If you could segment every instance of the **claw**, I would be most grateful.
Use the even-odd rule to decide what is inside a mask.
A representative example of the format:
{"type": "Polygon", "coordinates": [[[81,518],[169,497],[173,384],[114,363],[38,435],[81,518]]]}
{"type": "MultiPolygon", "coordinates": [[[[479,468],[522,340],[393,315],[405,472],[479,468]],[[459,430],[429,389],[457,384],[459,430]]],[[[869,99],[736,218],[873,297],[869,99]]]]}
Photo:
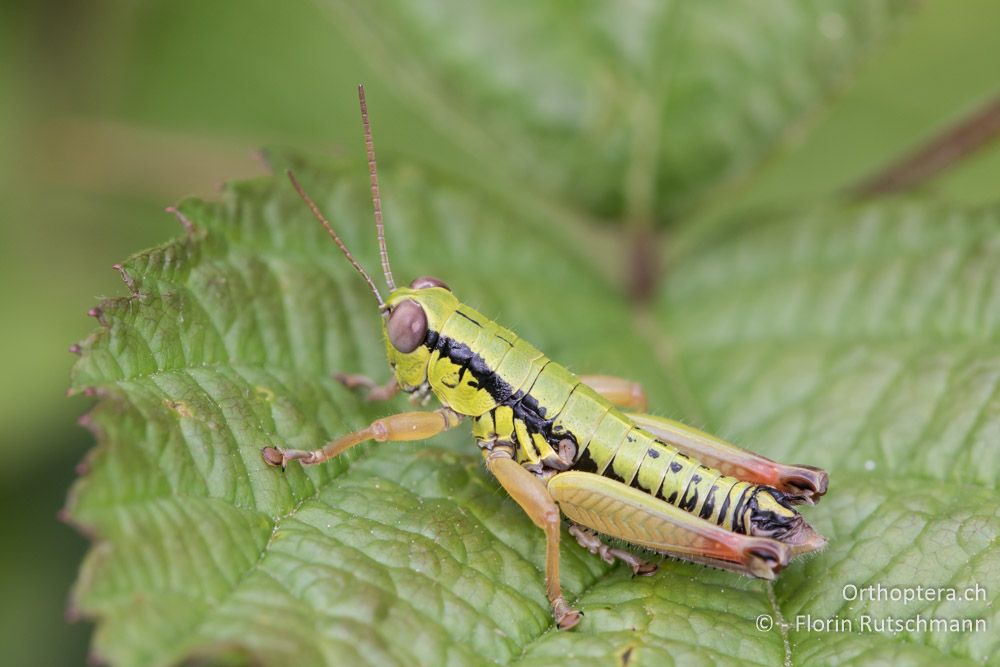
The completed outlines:
{"type": "Polygon", "coordinates": [[[558,628],[562,630],[568,630],[574,628],[579,622],[584,614],[581,611],[573,609],[567,604],[564,598],[560,597],[552,603],[554,619],[558,628]]]}
{"type": "Polygon", "coordinates": [[[261,449],[261,453],[263,458],[268,465],[275,467],[280,466],[284,471],[286,462],[283,454],[279,448],[272,446],[268,446],[261,449]]]}
{"type": "Polygon", "coordinates": [[[646,561],[640,561],[638,564],[632,567],[634,576],[650,576],[658,570],[658,564],[646,561]]]}

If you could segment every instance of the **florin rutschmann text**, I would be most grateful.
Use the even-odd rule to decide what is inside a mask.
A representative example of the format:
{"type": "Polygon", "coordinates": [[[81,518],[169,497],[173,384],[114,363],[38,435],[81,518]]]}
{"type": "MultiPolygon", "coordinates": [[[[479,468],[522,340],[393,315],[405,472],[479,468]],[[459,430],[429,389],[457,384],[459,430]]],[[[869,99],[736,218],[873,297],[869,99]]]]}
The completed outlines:
{"type": "Polygon", "coordinates": [[[837,614],[830,616],[820,616],[812,614],[799,614],[787,619],[764,614],[758,615],[755,626],[759,631],[770,632],[776,624],[787,630],[820,633],[982,633],[988,630],[986,618],[976,618],[974,613],[969,617],[955,617],[933,616],[921,613],[906,616],[898,614],[898,607],[916,603],[966,603],[975,608],[989,603],[986,588],[978,583],[967,586],[888,586],[876,583],[863,585],[847,584],[842,588],[842,599],[848,603],[864,603],[866,612],[854,615],[837,614]],[[897,608],[895,613],[878,614],[872,612],[882,606],[881,602],[897,608]]]}
{"type": "Polygon", "coordinates": [[[973,633],[986,632],[987,628],[986,620],[981,618],[941,618],[924,616],[920,614],[907,618],[897,617],[889,615],[882,617],[866,614],[862,614],[855,618],[836,616],[823,618],[807,614],[801,614],[795,616],[788,625],[790,629],[797,631],[829,633],[922,633],[926,632],[941,633],[973,633]]]}

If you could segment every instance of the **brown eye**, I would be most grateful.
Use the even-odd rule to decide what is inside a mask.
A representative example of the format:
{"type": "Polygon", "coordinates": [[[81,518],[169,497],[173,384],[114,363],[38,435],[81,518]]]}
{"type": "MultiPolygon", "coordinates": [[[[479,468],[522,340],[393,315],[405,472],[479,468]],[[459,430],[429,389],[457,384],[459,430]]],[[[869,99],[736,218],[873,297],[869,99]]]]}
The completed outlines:
{"type": "Polygon", "coordinates": [[[446,290],[451,291],[448,285],[441,280],[437,278],[429,276],[422,276],[413,280],[409,286],[413,289],[421,289],[431,287],[440,287],[446,290]]]}
{"type": "Polygon", "coordinates": [[[420,346],[426,337],[428,329],[427,317],[422,307],[416,302],[408,300],[401,303],[393,309],[388,322],[387,329],[390,342],[400,352],[405,354],[412,352],[420,346]]]}

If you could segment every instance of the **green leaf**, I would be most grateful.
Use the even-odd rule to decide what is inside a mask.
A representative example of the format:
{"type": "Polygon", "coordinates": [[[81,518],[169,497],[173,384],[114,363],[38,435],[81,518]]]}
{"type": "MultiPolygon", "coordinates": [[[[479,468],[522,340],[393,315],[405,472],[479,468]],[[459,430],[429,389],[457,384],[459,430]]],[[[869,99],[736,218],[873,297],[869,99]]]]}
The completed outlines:
{"type": "MultiPolygon", "coordinates": [[[[651,664],[978,663],[999,648],[987,633],[823,633],[797,627],[797,617],[932,616],[998,620],[992,606],[998,581],[996,476],[998,232],[995,213],[932,208],[925,204],[819,209],[762,222],[737,218],[718,239],[703,229],[680,226],[662,299],[652,311],[635,312],[605,277],[618,260],[604,247],[587,246],[577,218],[612,215],[640,223],[678,216],[754,165],[830,92],[907,4],[890,0],[876,3],[631,5],[625,10],[586,5],[427,9],[409,4],[329,5],[330,13],[437,133],[493,165],[471,178],[424,132],[395,148],[421,157],[418,165],[396,163],[382,174],[391,251],[399,278],[438,274],[466,301],[503,322],[574,370],[625,375],[644,381],[657,411],[705,426],[773,457],[823,465],[831,471],[832,492],[808,517],[832,540],[826,552],[791,567],[775,586],[674,561],[640,581],[564,541],[562,584],[587,616],[574,633],[554,631],[544,592],[542,535],[480,467],[478,453],[462,429],[422,445],[366,445],[321,467],[275,471],[259,457],[264,444],[310,447],[404,405],[367,405],[331,379],[335,370],[387,376],[373,300],[281,177],[232,184],[217,205],[191,200],[180,206],[185,237],[129,259],[121,271],[131,295],[101,304],[101,328],[83,344],[72,387],[102,397],[86,420],[99,442],[70,498],[68,516],[95,539],[74,591],[74,610],[99,620],[93,650],[115,664],[164,665],[192,661],[281,664],[651,664]],[[844,586],[985,585],[989,598],[969,603],[860,603],[844,599],[844,586]],[[761,614],[778,620],[771,632],[754,626],[761,614]]],[[[367,184],[360,164],[320,170],[292,157],[274,156],[277,170],[292,163],[357,255],[375,267],[367,184]]]]}
{"type": "MultiPolygon", "coordinates": [[[[338,385],[330,374],[344,370],[386,377],[374,300],[281,177],[231,184],[218,205],[188,200],[179,209],[191,228],[182,239],[132,257],[122,268],[131,295],[101,305],[101,328],[84,343],[72,385],[103,397],[87,419],[99,442],[71,496],[68,515],[95,538],[73,595],[77,611],[99,619],[94,651],[115,664],[165,665],[191,659],[282,664],[630,664],[979,664],[1000,649],[991,633],[817,633],[791,627],[798,615],[981,618],[994,628],[1000,568],[997,461],[1000,295],[1000,224],[996,210],[966,211],[916,203],[821,209],[757,222],[712,241],[680,243],[655,313],[637,314],[568,247],[543,217],[484,190],[408,164],[382,174],[389,243],[398,279],[438,274],[468,303],[506,324],[576,371],[616,373],[645,381],[657,411],[706,426],[774,458],[823,465],[831,472],[831,493],[806,515],[832,542],[823,553],[792,565],[774,585],[671,560],[652,578],[634,579],[564,539],[562,585],[587,615],[573,633],[554,630],[543,589],[543,536],[483,470],[475,447],[462,428],[423,444],[366,445],[317,468],[268,469],[259,453],[269,443],[308,448],[406,404],[368,405],[338,385]],[[843,598],[845,584],[983,586],[989,599],[962,603],[850,602],[843,598]],[[780,620],[769,633],[755,629],[760,613],[780,620]]],[[[362,261],[376,267],[365,172],[359,164],[323,171],[292,160],[304,183],[362,261]]]]}
{"type": "Polygon", "coordinates": [[[715,188],[746,173],[793,133],[842,84],[873,44],[879,43],[911,3],[904,0],[785,2],[640,2],[422,3],[404,2],[356,3],[324,0],[333,24],[409,103],[416,103],[432,126],[478,156],[478,170],[487,162],[522,190],[537,190],[602,218],[667,221],[691,210],[715,188]]]}

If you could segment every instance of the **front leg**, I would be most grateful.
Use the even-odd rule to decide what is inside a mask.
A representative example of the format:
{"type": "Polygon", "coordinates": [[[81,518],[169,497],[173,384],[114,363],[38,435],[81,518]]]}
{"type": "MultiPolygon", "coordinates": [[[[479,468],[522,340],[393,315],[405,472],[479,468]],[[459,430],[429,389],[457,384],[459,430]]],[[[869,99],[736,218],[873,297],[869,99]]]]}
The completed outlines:
{"type": "Polygon", "coordinates": [[[487,467],[504,489],[526,513],[535,525],[544,530],[546,537],[546,562],[545,577],[547,596],[550,602],[556,624],[561,629],[569,629],[578,624],[582,614],[578,611],[570,608],[562,594],[559,578],[560,511],[543,483],[534,475],[512,459],[509,450],[495,447],[492,451],[484,452],[487,467]]]}
{"type": "Polygon", "coordinates": [[[262,456],[269,465],[285,467],[289,461],[298,460],[304,465],[316,464],[338,455],[350,448],[368,440],[374,440],[379,442],[392,441],[410,441],[427,439],[457,425],[463,418],[449,408],[442,408],[432,412],[411,412],[398,414],[375,420],[366,428],[347,434],[329,442],[322,449],[310,450],[283,449],[272,446],[262,448],[262,456]]]}

